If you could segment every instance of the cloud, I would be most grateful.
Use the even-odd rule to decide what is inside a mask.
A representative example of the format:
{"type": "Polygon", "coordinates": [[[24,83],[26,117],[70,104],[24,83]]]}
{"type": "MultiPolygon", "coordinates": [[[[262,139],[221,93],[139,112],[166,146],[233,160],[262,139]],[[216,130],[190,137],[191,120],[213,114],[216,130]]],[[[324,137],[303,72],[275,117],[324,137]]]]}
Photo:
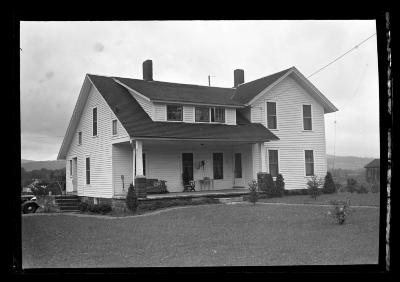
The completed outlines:
{"type": "Polygon", "coordinates": [[[96,42],[93,46],[94,51],[97,52],[102,52],[104,49],[104,45],[102,43],[98,42],[96,42]]]}
{"type": "Polygon", "coordinates": [[[48,71],[50,72],[47,72],[45,76],[46,76],[47,79],[51,79],[54,75],[54,72],[52,71],[48,71]]]}

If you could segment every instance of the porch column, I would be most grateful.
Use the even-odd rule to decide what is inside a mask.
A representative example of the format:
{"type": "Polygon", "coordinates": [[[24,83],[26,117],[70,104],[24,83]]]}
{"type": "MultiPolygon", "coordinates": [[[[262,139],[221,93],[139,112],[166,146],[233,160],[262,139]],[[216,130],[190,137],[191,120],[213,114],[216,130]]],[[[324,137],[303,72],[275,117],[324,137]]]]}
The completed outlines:
{"type": "Polygon", "coordinates": [[[264,143],[265,142],[261,142],[260,144],[259,142],[260,150],[260,158],[261,158],[260,162],[260,166],[261,172],[267,172],[266,159],[266,149],[264,143]]]}
{"type": "Polygon", "coordinates": [[[136,173],[135,177],[138,176],[143,176],[143,162],[142,145],[142,141],[136,140],[135,144],[136,150],[136,173]]]}
{"type": "Polygon", "coordinates": [[[136,172],[135,168],[136,164],[136,151],[135,142],[131,141],[132,151],[132,175],[133,183],[136,176],[136,172]]]}

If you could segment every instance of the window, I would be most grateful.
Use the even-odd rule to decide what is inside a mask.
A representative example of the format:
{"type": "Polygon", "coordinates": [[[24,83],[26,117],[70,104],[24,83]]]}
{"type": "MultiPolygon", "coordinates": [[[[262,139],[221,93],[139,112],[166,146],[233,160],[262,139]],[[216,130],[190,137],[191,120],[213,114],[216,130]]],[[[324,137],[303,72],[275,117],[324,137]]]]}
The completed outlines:
{"type": "Polygon", "coordinates": [[[97,108],[93,108],[93,136],[97,136],[97,108]]]}
{"type": "Polygon", "coordinates": [[[215,107],[211,108],[211,122],[216,122],[225,123],[225,109],[223,108],[213,108],[215,107]]]}
{"type": "Polygon", "coordinates": [[[213,153],[213,178],[216,179],[223,179],[223,153],[213,153]]]}
{"type": "Polygon", "coordinates": [[[82,132],[78,132],[78,144],[81,145],[82,143],[82,132]]]}
{"type": "Polygon", "coordinates": [[[305,150],[305,162],[306,172],[306,176],[310,176],[314,175],[314,165],[313,150],[305,150]]]}
{"type": "Polygon", "coordinates": [[[304,130],[312,130],[312,122],[311,109],[311,105],[303,105],[303,126],[304,130]]]}
{"type": "Polygon", "coordinates": [[[72,168],[73,163],[72,165],[72,160],[70,160],[70,176],[72,176],[73,170],[73,166],[72,168]]]}
{"type": "Polygon", "coordinates": [[[117,135],[117,120],[112,120],[112,133],[113,135],[117,135]]]}
{"type": "Polygon", "coordinates": [[[279,173],[278,156],[278,150],[268,150],[269,158],[269,171],[272,177],[276,177],[279,173]]]}
{"type": "Polygon", "coordinates": [[[86,159],[86,184],[90,184],[90,159],[88,156],[86,159]]]}
{"type": "Polygon", "coordinates": [[[183,109],[182,111],[182,106],[179,106],[167,105],[167,120],[172,121],[182,121],[182,115],[183,109]]]}
{"type": "Polygon", "coordinates": [[[196,107],[195,110],[195,121],[198,122],[208,122],[210,121],[210,117],[209,108],[207,107],[196,107]]]}
{"type": "Polygon", "coordinates": [[[277,129],[277,123],[276,106],[276,102],[267,102],[267,127],[270,129],[277,129]]]}

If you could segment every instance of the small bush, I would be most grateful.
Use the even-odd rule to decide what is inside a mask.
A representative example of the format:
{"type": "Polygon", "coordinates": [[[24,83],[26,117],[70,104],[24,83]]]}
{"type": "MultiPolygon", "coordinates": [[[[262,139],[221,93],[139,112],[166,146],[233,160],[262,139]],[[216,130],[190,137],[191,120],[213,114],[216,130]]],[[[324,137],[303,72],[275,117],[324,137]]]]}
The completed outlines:
{"type": "Polygon", "coordinates": [[[131,183],[128,189],[128,192],[126,198],[126,204],[128,209],[133,212],[136,212],[139,204],[135,189],[132,183],[131,183]]]}
{"type": "Polygon", "coordinates": [[[284,179],[282,175],[283,174],[278,174],[276,178],[275,186],[276,186],[277,195],[278,197],[282,197],[284,195],[285,191],[285,186],[284,179]]]}
{"type": "Polygon", "coordinates": [[[101,212],[100,207],[100,205],[94,204],[89,204],[88,207],[88,211],[92,212],[93,213],[99,213],[101,212]]]}
{"type": "Polygon", "coordinates": [[[88,211],[89,205],[87,202],[81,202],[79,205],[79,209],[81,212],[85,212],[88,211]]]}
{"type": "Polygon", "coordinates": [[[344,186],[340,183],[335,183],[336,189],[336,191],[343,192],[347,191],[346,190],[346,187],[344,186]]]}
{"type": "Polygon", "coordinates": [[[329,202],[332,206],[331,210],[328,212],[328,216],[329,216],[335,220],[335,222],[341,225],[345,223],[347,216],[351,215],[352,211],[350,208],[350,202],[349,200],[345,201],[339,200],[333,200],[329,202]]]}
{"type": "Polygon", "coordinates": [[[248,183],[249,187],[249,197],[248,199],[254,206],[258,199],[258,194],[257,190],[258,184],[256,180],[252,180],[252,182],[248,183]]]}
{"type": "Polygon", "coordinates": [[[358,184],[356,180],[352,178],[348,178],[350,179],[347,179],[347,183],[346,190],[351,193],[352,193],[356,192],[358,184]]]}
{"type": "Polygon", "coordinates": [[[377,183],[373,183],[371,186],[371,192],[374,193],[379,193],[380,191],[380,184],[379,182],[377,183]]]}
{"type": "Polygon", "coordinates": [[[365,183],[364,183],[362,184],[361,184],[359,188],[355,191],[359,194],[364,194],[369,193],[369,189],[367,188],[369,185],[365,183]]]}
{"type": "Polygon", "coordinates": [[[112,208],[110,204],[107,203],[103,203],[99,205],[99,209],[102,214],[105,214],[112,211],[112,208]]]}
{"type": "Polygon", "coordinates": [[[309,181],[307,182],[308,190],[308,194],[312,197],[310,198],[316,199],[319,194],[320,196],[320,191],[319,187],[323,184],[322,183],[323,180],[314,175],[313,175],[309,181]]]}
{"type": "Polygon", "coordinates": [[[326,194],[331,194],[336,192],[336,186],[333,180],[332,175],[330,172],[327,172],[322,190],[323,193],[326,194]]]}

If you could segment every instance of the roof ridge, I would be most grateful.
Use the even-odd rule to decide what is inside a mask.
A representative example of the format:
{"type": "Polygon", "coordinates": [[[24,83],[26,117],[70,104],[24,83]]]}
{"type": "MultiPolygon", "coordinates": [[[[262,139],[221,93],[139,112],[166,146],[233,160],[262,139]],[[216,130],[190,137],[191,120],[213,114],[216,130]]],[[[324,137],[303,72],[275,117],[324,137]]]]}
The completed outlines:
{"type": "Polygon", "coordinates": [[[245,83],[239,84],[237,88],[241,86],[255,82],[257,82],[268,77],[270,77],[279,73],[283,73],[283,72],[285,73],[289,71],[290,70],[296,68],[293,66],[287,69],[284,69],[284,70],[273,73],[269,75],[265,76],[259,78],[245,83]]]}

